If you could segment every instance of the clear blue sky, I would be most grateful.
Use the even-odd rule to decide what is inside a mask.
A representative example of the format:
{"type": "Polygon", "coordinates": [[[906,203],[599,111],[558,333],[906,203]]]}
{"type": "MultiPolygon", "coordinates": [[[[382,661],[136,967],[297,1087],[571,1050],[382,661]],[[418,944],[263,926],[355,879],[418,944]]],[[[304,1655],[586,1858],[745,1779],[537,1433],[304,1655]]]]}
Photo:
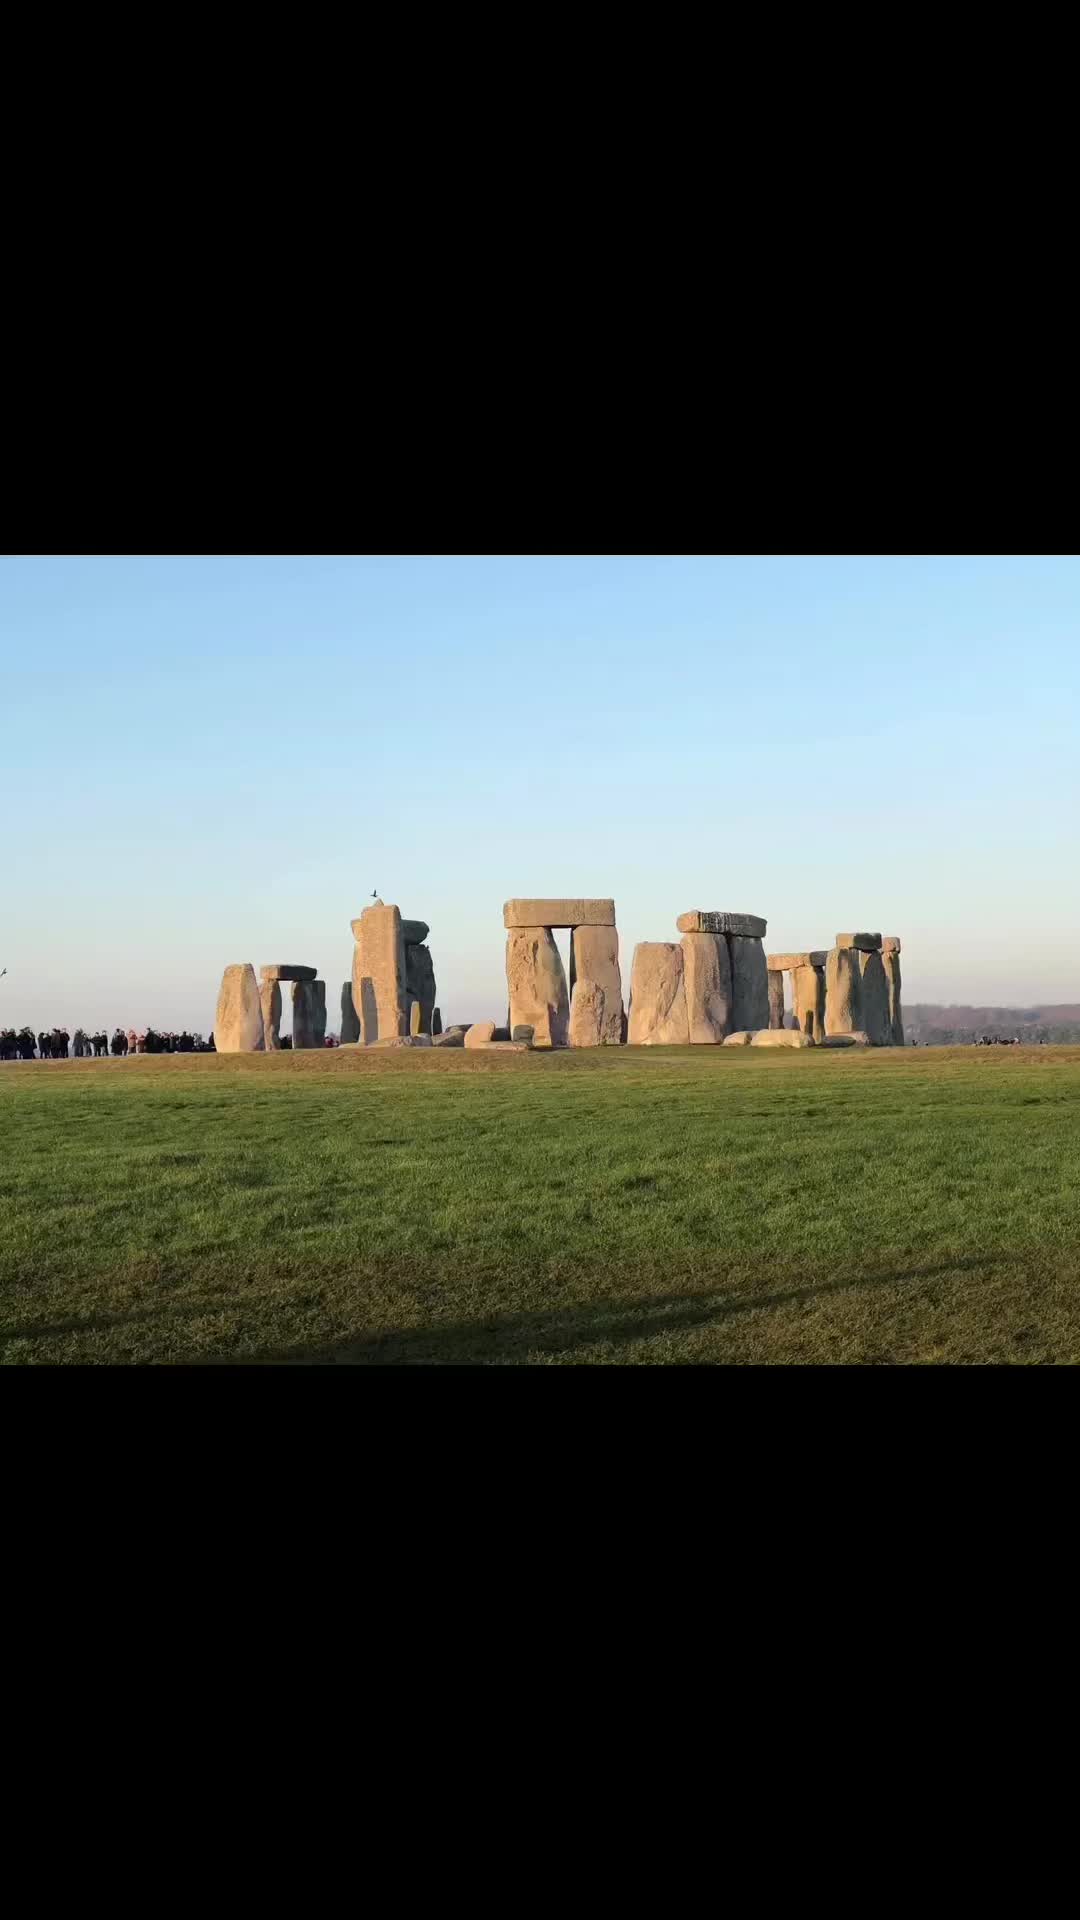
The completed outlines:
{"type": "Polygon", "coordinates": [[[351,967],[351,922],[375,887],[407,915],[428,918],[444,1021],[504,1016],[502,900],[513,893],[615,895],[626,985],[635,941],[676,938],[676,914],[698,905],[766,914],[770,949],[829,946],[836,931],[863,925],[902,936],[905,998],[1006,1003],[1080,1000],[1080,892],[1077,887],[1080,564],[1075,558],[163,558],[0,558],[0,802],[4,812],[0,1024],[210,1027],[222,967],[232,961],[317,963],[333,1008],[351,967]]]}

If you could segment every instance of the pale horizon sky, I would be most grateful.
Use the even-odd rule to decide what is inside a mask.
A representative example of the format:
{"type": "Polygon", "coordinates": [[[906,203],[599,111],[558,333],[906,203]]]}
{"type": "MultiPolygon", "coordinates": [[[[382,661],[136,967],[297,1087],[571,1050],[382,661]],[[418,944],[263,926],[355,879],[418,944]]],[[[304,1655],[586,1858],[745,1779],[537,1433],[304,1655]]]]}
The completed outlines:
{"type": "Polygon", "coordinates": [[[1080,909],[1074,875],[1079,807],[1080,559],[1068,557],[209,557],[0,557],[0,800],[5,828],[0,946],[0,1026],[211,1029],[222,969],[232,961],[313,963],[325,980],[331,1032],[352,957],[351,923],[375,889],[409,917],[428,919],[443,1021],[505,1017],[503,900],[512,895],[614,895],[626,997],[635,942],[677,938],[675,916],[693,906],[765,914],[770,951],[830,946],[836,931],[866,927],[901,936],[904,1000],[1020,1005],[1080,1000],[1080,909]]]}

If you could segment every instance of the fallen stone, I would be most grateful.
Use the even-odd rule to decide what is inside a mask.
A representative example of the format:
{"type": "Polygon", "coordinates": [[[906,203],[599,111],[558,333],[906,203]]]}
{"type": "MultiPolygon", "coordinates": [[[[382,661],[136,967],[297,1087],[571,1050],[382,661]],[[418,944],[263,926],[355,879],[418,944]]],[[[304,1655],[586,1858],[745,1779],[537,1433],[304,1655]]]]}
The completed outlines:
{"type": "Polygon", "coordinates": [[[730,952],[724,935],[702,932],[683,933],[680,944],[683,956],[683,972],[689,1039],[690,1044],[720,1044],[731,1030],[733,1022],[733,991],[730,952]]]}
{"type": "Polygon", "coordinates": [[[887,1046],[891,1044],[891,1029],[888,980],[880,952],[859,950],[861,982],[862,1015],[861,1026],[873,1046],[887,1046]]]}
{"type": "Polygon", "coordinates": [[[504,903],[504,925],[505,929],[570,928],[584,925],[615,926],[615,907],[612,899],[556,898],[552,899],[512,899],[504,903]]]}
{"type": "Polygon", "coordinates": [[[795,968],[792,975],[793,1010],[796,1029],[815,1042],[824,1037],[825,986],[823,969],[811,964],[795,968]]]}
{"type": "Polygon", "coordinates": [[[430,930],[429,925],[421,920],[403,919],[401,924],[403,941],[406,946],[421,944],[427,940],[430,930]]]}
{"type": "Polygon", "coordinates": [[[280,1023],[282,1008],[282,1002],[280,986],[278,978],[264,978],[260,981],[260,998],[264,1035],[264,1050],[271,1051],[280,1050],[280,1023]]]}
{"type": "Polygon", "coordinates": [[[825,966],[827,959],[827,950],[814,950],[782,954],[772,954],[767,956],[767,966],[770,971],[793,972],[796,968],[804,966],[825,966]]]}
{"type": "Polygon", "coordinates": [[[855,932],[835,935],[835,948],[853,948],[865,951],[881,950],[882,936],[878,933],[855,932]]]}
{"type": "Polygon", "coordinates": [[[356,940],[353,968],[353,995],[364,1043],[370,1045],[380,1038],[404,1036],[406,1031],[405,951],[401,930],[401,916],[397,906],[378,903],[366,909],[352,925],[356,940]]]}
{"type": "Polygon", "coordinates": [[[748,1046],[754,1041],[755,1035],[753,1031],[743,1030],[731,1034],[724,1039],[723,1046],[748,1046]]]}
{"type": "Polygon", "coordinates": [[[642,942],[635,947],[632,961],[628,1032],[628,1040],[631,1045],[685,1045],[689,1043],[689,1028],[681,946],[672,943],[642,942]]]}
{"type": "Polygon", "coordinates": [[[751,1044],[760,1047],[778,1047],[803,1049],[812,1047],[814,1043],[806,1033],[792,1029],[765,1029],[752,1033],[751,1044]]]}
{"type": "Polygon", "coordinates": [[[732,975],[732,1011],[730,1025],[733,1030],[768,1030],[769,1017],[768,972],[761,938],[728,936],[732,975]]]}
{"type": "Polygon", "coordinates": [[[534,1039],[534,1029],[526,1023],[513,1028],[510,1037],[514,1040],[531,1044],[534,1039]]]}
{"type": "Polygon", "coordinates": [[[865,1032],[856,1030],[848,1033],[827,1035],[819,1044],[824,1047],[832,1048],[853,1046],[860,1047],[868,1047],[870,1043],[865,1032]]]}
{"type": "Polygon", "coordinates": [[[417,1044],[417,1037],[406,1035],[389,1035],[366,1043],[366,1047],[382,1050],[410,1049],[417,1044]]]}
{"type": "Polygon", "coordinates": [[[826,1036],[836,1036],[862,1030],[861,977],[856,950],[850,947],[837,946],[829,954],[826,966],[826,991],[825,1024],[826,1036]]]}
{"type": "Polygon", "coordinates": [[[353,1002],[352,980],[344,982],[341,991],[341,1023],[340,1038],[341,1044],[354,1044],[360,1040],[360,1024],[353,1002]]]}
{"type": "Polygon", "coordinates": [[[902,1018],[901,995],[901,976],[899,952],[899,941],[894,947],[890,946],[883,952],[883,963],[886,975],[889,1010],[891,1045],[903,1047],[905,1043],[902,1018]]]}
{"type": "Polygon", "coordinates": [[[469,1027],[464,1036],[464,1044],[466,1048],[476,1048],[490,1044],[493,1040],[495,1032],[495,1022],[481,1022],[469,1027]]]}
{"type": "Polygon", "coordinates": [[[516,926],[506,934],[506,973],[510,1002],[507,1039],[516,1025],[531,1025],[534,1030],[534,1044],[538,1047],[563,1047],[568,1043],[569,999],[565,974],[560,954],[550,930],[546,925],[537,924],[529,927],[516,926]]]}
{"type": "Polygon", "coordinates": [[[458,1029],[449,1029],[432,1037],[432,1043],[434,1047],[464,1047],[466,1035],[464,1030],[458,1029]]]}
{"type": "Polygon", "coordinates": [[[216,1052],[247,1052],[264,1050],[264,1033],[259,986],[251,963],[228,965],[224,971],[216,1007],[213,1032],[216,1052]]]}
{"type": "MultiPolygon", "coordinates": [[[[571,942],[570,971],[571,1006],[570,1045],[621,1044],[623,1008],[618,934],[615,927],[589,926],[574,927],[571,942]],[[579,985],[597,989],[601,997],[600,1002],[593,996],[589,1003],[594,1010],[598,1009],[598,1039],[574,1039],[573,1034],[573,1004],[575,991],[579,985]]],[[[592,1016],[583,1012],[578,1023],[583,1032],[591,1034],[592,1016]]]]}
{"type": "MultiPolygon", "coordinates": [[[[314,981],[292,983],[292,1051],[311,1049],[321,1043],[316,1040],[318,1008],[314,981]]],[[[323,1021],[325,1029],[325,1008],[323,1008],[323,1021]]]]}
{"type": "Polygon", "coordinates": [[[676,926],[680,933],[700,932],[763,939],[767,928],[767,920],[755,915],[712,910],[691,910],[677,917],[676,926]]]}
{"type": "Polygon", "coordinates": [[[774,1030],[784,1029],[785,1009],[784,978],[783,971],[773,969],[770,964],[768,976],[769,1011],[769,1027],[774,1030]]]}
{"type": "Polygon", "coordinates": [[[260,976],[263,981],[312,982],[317,978],[317,967],[282,964],[272,964],[260,968],[260,976]]]}

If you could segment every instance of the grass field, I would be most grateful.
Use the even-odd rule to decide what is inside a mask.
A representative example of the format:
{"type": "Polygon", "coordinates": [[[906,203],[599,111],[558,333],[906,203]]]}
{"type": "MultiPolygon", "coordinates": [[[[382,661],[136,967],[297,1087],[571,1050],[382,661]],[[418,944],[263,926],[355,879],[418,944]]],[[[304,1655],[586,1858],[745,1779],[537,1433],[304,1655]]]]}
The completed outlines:
{"type": "Polygon", "coordinates": [[[775,1053],[704,1048],[499,1055],[456,1051],[156,1057],[0,1067],[0,1352],[7,1363],[258,1361],[603,1363],[1068,1362],[1080,1358],[1080,1048],[775,1053]]]}

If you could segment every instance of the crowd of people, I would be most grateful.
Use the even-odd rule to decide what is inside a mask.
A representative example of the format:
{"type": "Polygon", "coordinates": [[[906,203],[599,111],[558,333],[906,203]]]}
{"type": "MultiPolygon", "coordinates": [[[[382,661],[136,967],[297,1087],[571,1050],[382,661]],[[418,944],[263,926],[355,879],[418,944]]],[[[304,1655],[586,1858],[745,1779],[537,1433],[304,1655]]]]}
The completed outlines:
{"type": "Polygon", "coordinates": [[[84,1058],[153,1053],[202,1053],[215,1051],[213,1033],[206,1042],[200,1034],[161,1032],[149,1028],[141,1032],[117,1027],[110,1038],[104,1031],[88,1033],[80,1027],[71,1035],[66,1029],[58,1027],[35,1035],[28,1026],[17,1031],[12,1028],[0,1029],[0,1060],[16,1060],[84,1058]]]}

